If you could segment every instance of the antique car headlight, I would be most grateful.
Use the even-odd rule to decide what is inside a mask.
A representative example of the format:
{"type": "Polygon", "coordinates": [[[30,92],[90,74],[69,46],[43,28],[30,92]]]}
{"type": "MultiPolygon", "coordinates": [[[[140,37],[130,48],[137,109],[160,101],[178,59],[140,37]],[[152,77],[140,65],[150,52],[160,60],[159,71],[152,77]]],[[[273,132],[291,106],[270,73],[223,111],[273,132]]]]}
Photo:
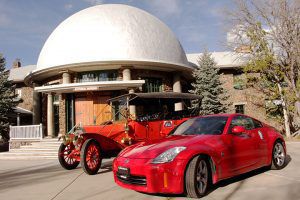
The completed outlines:
{"type": "Polygon", "coordinates": [[[174,147],[165,151],[166,152],[161,153],[160,155],[153,159],[151,163],[154,164],[165,163],[173,161],[176,156],[182,151],[186,149],[186,147],[181,146],[179,147],[174,147]]]}

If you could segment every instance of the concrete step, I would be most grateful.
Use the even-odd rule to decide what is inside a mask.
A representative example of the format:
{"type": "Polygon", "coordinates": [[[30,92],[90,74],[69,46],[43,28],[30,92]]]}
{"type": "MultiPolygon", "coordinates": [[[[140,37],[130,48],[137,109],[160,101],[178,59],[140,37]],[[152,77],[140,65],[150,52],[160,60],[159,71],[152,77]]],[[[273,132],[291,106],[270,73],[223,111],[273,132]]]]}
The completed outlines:
{"type": "Polygon", "coordinates": [[[0,156],[0,160],[10,159],[11,160],[16,159],[14,160],[25,159],[25,158],[27,159],[32,158],[30,159],[35,159],[39,158],[40,159],[45,158],[50,159],[50,158],[54,159],[58,159],[58,154],[52,153],[30,153],[26,152],[28,153],[1,153],[0,156]]]}
{"type": "Polygon", "coordinates": [[[29,149],[25,149],[27,150],[20,148],[22,149],[10,149],[10,151],[8,152],[15,153],[30,152],[55,152],[57,153],[58,151],[58,147],[57,149],[51,148],[44,148],[34,149],[36,148],[29,149]]]}
{"type": "Polygon", "coordinates": [[[33,145],[35,146],[21,146],[20,149],[25,149],[23,150],[30,149],[47,149],[45,148],[52,149],[58,149],[59,147],[59,145],[57,146],[46,145],[42,146],[43,145],[39,146],[33,145]]]}
{"type": "Polygon", "coordinates": [[[21,145],[20,148],[16,149],[12,149],[11,148],[9,152],[1,152],[0,155],[0,160],[31,160],[52,159],[57,159],[59,146],[61,145],[62,141],[58,141],[58,139],[57,138],[53,138],[51,139],[44,139],[40,141],[35,141],[33,142],[29,145],[21,145]]]}
{"type": "Polygon", "coordinates": [[[25,145],[20,147],[29,148],[35,148],[46,147],[55,148],[60,146],[60,144],[34,144],[30,145],[25,145]]]}
{"type": "Polygon", "coordinates": [[[3,153],[0,153],[0,161],[1,160],[46,160],[44,159],[49,160],[54,160],[58,159],[57,155],[53,156],[55,155],[37,155],[31,156],[33,155],[28,156],[24,155],[20,156],[12,156],[14,155],[8,156],[2,156],[1,154],[3,153]]]}

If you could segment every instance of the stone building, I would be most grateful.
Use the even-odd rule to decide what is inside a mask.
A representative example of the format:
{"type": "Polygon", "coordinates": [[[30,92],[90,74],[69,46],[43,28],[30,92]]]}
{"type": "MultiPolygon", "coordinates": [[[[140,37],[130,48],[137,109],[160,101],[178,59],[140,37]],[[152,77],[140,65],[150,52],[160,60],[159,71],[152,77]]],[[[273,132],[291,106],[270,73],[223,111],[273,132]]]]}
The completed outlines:
{"type": "Polygon", "coordinates": [[[25,85],[24,80],[25,76],[37,67],[35,65],[21,66],[21,64],[19,60],[18,59],[14,61],[12,68],[9,75],[9,80],[12,80],[15,85],[15,94],[17,94],[17,99],[15,100],[21,100],[21,103],[15,108],[14,112],[9,115],[11,123],[11,125],[31,125],[32,123],[32,117],[33,95],[33,88],[29,87],[30,86],[25,85]]]}
{"type": "MultiPolygon", "coordinates": [[[[243,53],[231,52],[212,52],[211,54],[215,61],[221,75],[221,79],[224,88],[229,96],[228,100],[231,104],[228,112],[233,113],[240,113],[249,115],[260,120],[280,129],[282,128],[280,124],[272,118],[268,117],[266,111],[265,107],[267,101],[265,95],[258,91],[252,88],[246,87],[246,77],[243,72],[242,67],[247,61],[247,57],[243,53]]],[[[188,61],[198,65],[197,61],[201,53],[194,54],[187,54],[188,61]]]]}
{"type": "MultiPolygon", "coordinates": [[[[178,92],[188,92],[191,86],[192,79],[192,72],[196,67],[199,54],[186,54],[177,38],[169,28],[157,18],[142,10],[126,5],[113,5],[107,4],[88,8],[76,13],[61,23],[49,36],[40,53],[36,66],[28,66],[10,70],[12,77],[16,77],[15,71],[22,73],[22,80],[19,84],[22,89],[22,94],[31,93],[21,106],[32,113],[33,124],[43,123],[45,128],[44,132],[46,136],[54,137],[60,134],[64,134],[76,124],[98,124],[111,118],[113,112],[106,102],[109,98],[130,92],[165,92],[169,91],[178,92]],[[27,100],[33,102],[26,107],[27,100]],[[26,69],[30,74],[20,72],[26,69]]],[[[239,68],[243,62],[229,52],[215,52],[213,56],[221,70],[223,82],[230,95],[230,100],[233,104],[230,111],[248,114],[262,120],[267,121],[264,109],[253,104],[249,94],[249,89],[235,88],[235,80],[241,75],[239,68]]],[[[181,104],[175,106],[176,111],[182,109],[181,104]]],[[[131,114],[135,115],[136,111],[132,109],[131,114]]]]}

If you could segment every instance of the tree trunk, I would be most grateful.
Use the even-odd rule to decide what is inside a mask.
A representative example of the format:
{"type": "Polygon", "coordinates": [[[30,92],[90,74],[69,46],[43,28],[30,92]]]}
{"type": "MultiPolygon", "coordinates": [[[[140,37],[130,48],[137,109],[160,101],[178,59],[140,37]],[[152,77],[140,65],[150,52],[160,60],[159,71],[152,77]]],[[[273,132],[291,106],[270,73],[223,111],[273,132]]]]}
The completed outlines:
{"type": "Polygon", "coordinates": [[[280,83],[277,84],[279,91],[282,103],[283,112],[284,122],[286,137],[289,138],[291,137],[290,124],[290,122],[287,109],[285,100],[282,88],[280,84],[280,83]]]}
{"type": "Polygon", "coordinates": [[[296,101],[295,103],[295,107],[297,111],[299,118],[300,116],[300,101],[296,101]]]}

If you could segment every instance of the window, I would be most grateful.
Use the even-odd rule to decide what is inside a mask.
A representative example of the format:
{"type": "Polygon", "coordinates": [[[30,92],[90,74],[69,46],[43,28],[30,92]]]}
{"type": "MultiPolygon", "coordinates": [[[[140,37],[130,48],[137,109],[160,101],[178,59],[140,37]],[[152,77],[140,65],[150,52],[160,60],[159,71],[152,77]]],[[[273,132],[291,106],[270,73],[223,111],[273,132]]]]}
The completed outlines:
{"type": "Polygon", "coordinates": [[[233,88],[238,90],[242,90],[246,88],[246,78],[244,74],[240,74],[236,75],[233,75],[233,88]]]}
{"type": "Polygon", "coordinates": [[[142,78],[145,80],[145,84],[143,86],[143,92],[148,92],[146,93],[155,92],[161,92],[162,90],[162,79],[156,78],[142,78]]]}
{"type": "Polygon", "coordinates": [[[256,128],[260,128],[263,127],[262,123],[254,119],[252,119],[254,124],[255,129],[256,128]]]}
{"type": "Polygon", "coordinates": [[[172,132],[171,130],[171,134],[176,135],[218,135],[222,134],[225,126],[228,119],[228,117],[220,116],[212,116],[210,117],[205,117],[193,118],[188,120],[184,122],[180,125],[176,127],[172,132]]]}
{"type": "Polygon", "coordinates": [[[55,94],[54,96],[53,94],[53,104],[55,105],[59,105],[59,95],[55,94]]]}
{"type": "Polygon", "coordinates": [[[233,118],[230,125],[230,131],[231,133],[231,129],[235,126],[241,126],[245,127],[246,130],[249,130],[254,129],[254,124],[251,118],[243,116],[237,116],[233,118]]]}
{"type": "Polygon", "coordinates": [[[108,70],[106,71],[102,71],[84,72],[80,73],[78,77],[78,82],[89,82],[106,81],[113,81],[117,80],[117,74],[118,74],[116,70],[108,70]]]}
{"type": "Polygon", "coordinates": [[[18,99],[22,98],[22,89],[15,89],[15,94],[18,96],[15,98],[19,98],[18,99]]]}
{"type": "Polygon", "coordinates": [[[235,113],[245,114],[244,113],[244,109],[245,105],[243,104],[238,104],[240,105],[235,105],[235,113]]]}

